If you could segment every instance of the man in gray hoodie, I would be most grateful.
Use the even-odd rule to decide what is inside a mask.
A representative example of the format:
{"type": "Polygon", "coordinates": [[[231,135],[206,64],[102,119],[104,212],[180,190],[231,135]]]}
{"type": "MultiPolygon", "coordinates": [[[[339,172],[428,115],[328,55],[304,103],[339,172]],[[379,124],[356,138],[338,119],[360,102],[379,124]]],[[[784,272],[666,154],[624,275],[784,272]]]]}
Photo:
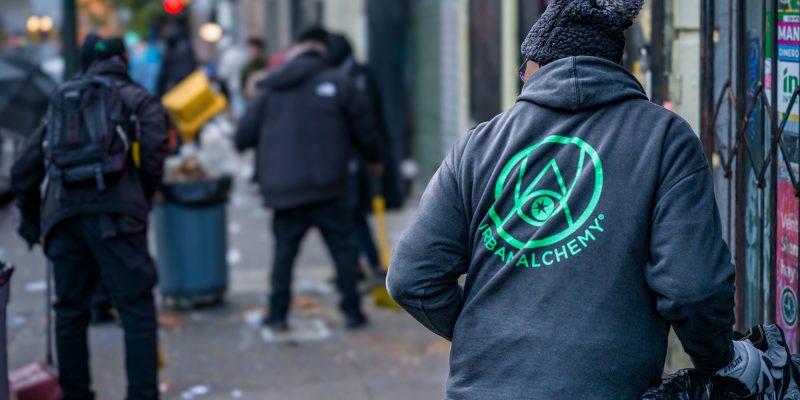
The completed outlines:
{"type": "MultiPolygon", "coordinates": [[[[659,382],[665,359],[668,331],[672,325],[698,370],[730,378],[739,396],[770,391],[786,360],[785,351],[769,363],[749,341],[733,342],[734,306],[734,270],[727,245],[723,241],[709,166],[699,141],[688,124],[678,116],[648,101],[642,86],[621,65],[625,41],[624,33],[641,10],[642,0],[553,0],[523,44],[525,86],[514,107],[475,128],[449,153],[424,194],[416,216],[398,244],[387,282],[392,297],[430,330],[452,342],[447,399],[636,399],[650,386],[659,382]],[[466,274],[463,288],[457,281],[466,274]]],[[[779,346],[780,334],[770,343],[779,346]]]]}

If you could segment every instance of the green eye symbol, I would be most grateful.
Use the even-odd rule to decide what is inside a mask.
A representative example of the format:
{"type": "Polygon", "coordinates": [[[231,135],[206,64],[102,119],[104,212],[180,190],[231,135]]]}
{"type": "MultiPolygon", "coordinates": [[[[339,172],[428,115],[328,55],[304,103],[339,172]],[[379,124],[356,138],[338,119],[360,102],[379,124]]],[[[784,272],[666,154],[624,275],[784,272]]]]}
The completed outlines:
{"type": "Polygon", "coordinates": [[[579,138],[553,135],[518,153],[508,161],[495,182],[495,202],[488,214],[494,224],[498,236],[517,249],[533,249],[555,244],[567,238],[587,223],[599,202],[603,186],[603,169],[599,155],[593,147],[579,138]],[[536,235],[537,230],[547,225],[549,236],[536,235]],[[563,154],[558,159],[551,154],[563,154]]]}
{"type": "Polygon", "coordinates": [[[532,203],[531,210],[531,218],[536,221],[541,222],[545,222],[551,217],[552,217],[556,208],[556,205],[552,198],[548,196],[542,196],[534,199],[532,203]]]}

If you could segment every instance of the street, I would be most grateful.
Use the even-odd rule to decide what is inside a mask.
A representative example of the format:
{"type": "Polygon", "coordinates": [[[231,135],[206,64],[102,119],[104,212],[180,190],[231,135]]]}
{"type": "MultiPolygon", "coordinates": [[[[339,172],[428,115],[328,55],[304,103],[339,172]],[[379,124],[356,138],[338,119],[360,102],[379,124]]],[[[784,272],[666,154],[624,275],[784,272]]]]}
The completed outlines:
{"type": "MultiPolygon", "coordinates": [[[[162,309],[160,316],[160,339],[165,365],[161,373],[161,387],[164,399],[374,399],[430,399],[442,397],[447,373],[448,343],[425,330],[404,312],[373,308],[370,297],[364,299],[371,325],[367,329],[348,333],[336,306],[339,298],[329,280],[333,275],[333,267],[319,233],[312,231],[306,238],[296,265],[294,306],[290,323],[294,329],[289,334],[275,336],[263,331],[257,324],[263,309],[272,254],[269,212],[260,207],[260,197],[245,179],[249,171],[244,171],[238,179],[228,210],[230,289],[224,306],[188,312],[178,312],[162,309]]],[[[8,310],[10,369],[45,359],[44,260],[39,248],[30,253],[15,232],[17,213],[7,206],[0,213],[0,256],[14,262],[18,268],[12,283],[12,300],[8,310]]],[[[93,380],[99,399],[121,399],[125,392],[122,331],[116,324],[90,328],[93,380]]],[[[390,213],[388,223],[392,242],[396,241],[413,210],[411,206],[402,212],[390,213]]]]}

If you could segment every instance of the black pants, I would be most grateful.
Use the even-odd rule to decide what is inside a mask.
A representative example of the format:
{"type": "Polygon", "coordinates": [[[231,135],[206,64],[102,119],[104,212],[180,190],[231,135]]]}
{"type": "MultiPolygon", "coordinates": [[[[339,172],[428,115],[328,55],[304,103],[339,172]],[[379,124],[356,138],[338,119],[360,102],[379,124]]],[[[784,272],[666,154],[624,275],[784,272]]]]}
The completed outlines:
{"type": "Polygon", "coordinates": [[[62,223],[51,232],[47,246],[47,255],[53,263],[56,294],[56,341],[58,354],[60,381],[67,400],[92,399],[87,331],[90,320],[90,307],[95,287],[100,279],[106,284],[113,302],[119,314],[125,334],[126,368],[128,380],[128,400],[147,400],[159,398],[157,375],[157,326],[155,305],[152,290],[157,280],[157,274],[147,248],[146,232],[126,233],[115,230],[111,218],[104,216],[86,216],[72,219],[62,223]]]}
{"type": "Polygon", "coordinates": [[[356,157],[351,163],[351,171],[349,176],[347,198],[348,206],[352,209],[353,227],[357,248],[357,262],[358,260],[358,255],[364,254],[370,264],[368,267],[380,273],[380,262],[378,253],[367,218],[372,209],[372,195],[377,189],[372,177],[367,168],[366,163],[362,160],[356,157]]]}
{"type": "Polygon", "coordinates": [[[111,308],[113,308],[113,304],[107,286],[101,279],[97,284],[93,292],[91,304],[91,312],[99,316],[102,316],[108,313],[111,308]]]}
{"type": "Polygon", "coordinates": [[[274,264],[271,280],[272,288],[270,299],[270,319],[283,321],[287,317],[291,295],[291,286],[293,265],[302,240],[309,228],[317,226],[320,230],[332,256],[336,270],[336,283],[342,297],[340,307],[347,316],[360,316],[360,296],[357,290],[356,269],[357,252],[352,225],[352,216],[345,202],[332,202],[318,205],[306,206],[293,209],[276,211],[274,214],[273,227],[276,244],[274,264]]]}

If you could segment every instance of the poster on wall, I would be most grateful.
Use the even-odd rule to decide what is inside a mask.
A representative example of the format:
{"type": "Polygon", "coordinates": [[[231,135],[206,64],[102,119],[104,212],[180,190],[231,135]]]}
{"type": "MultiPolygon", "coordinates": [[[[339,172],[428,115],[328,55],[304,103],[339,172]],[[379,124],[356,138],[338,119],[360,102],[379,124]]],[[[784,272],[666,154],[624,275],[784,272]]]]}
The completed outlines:
{"type": "MultiPolygon", "coordinates": [[[[793,184],[790,179],[786,161],[781,154],[778,159],[777,194],[777,236],[775,241],[777,270],[776,275],[776,321],[785,331],[790,348],[794,354],[798,351],[798,202],[793,184]]],[[[779,118],[784,118],[787,110],[790,116],[782,138],[788,146],[787,156],[794,173],[798,173],[797,141],[800,116],[800,101],[788,110],[792,95],[800,83],[800,8],[797,0],[783,2],[778,17],[777,33],[778,37],[778,47],[777,51],[778,69],[777,81],[779,118]]]]}
{"type": "MultiPolygon", "coordinates": [[[[798,276],[798,201],[794,194],[794,187],[789,179],[787,168],[783,164],[779,170],[778,181],[778,200],[776,254],[777,260],[776,309],[777,322],[785,331],[790,348],[794,354],[798,352],[797,334],[798,308],[797,298],[798,276]]],[[[796,164],[792,167],[797,169],[796,164]]]]}
{"type": "MultiPolygon", "coordinates": [[[[788,109],[791,98],[800,81],[800,12],[795,11],[779,12],[779,20],[777,29],[778,35],[778,109],[783,113],[788,109]]],[[[796,124],[800,113],[800,103],[796,102],[791,111],[790,116],[790,120],[796,124]]]]}

